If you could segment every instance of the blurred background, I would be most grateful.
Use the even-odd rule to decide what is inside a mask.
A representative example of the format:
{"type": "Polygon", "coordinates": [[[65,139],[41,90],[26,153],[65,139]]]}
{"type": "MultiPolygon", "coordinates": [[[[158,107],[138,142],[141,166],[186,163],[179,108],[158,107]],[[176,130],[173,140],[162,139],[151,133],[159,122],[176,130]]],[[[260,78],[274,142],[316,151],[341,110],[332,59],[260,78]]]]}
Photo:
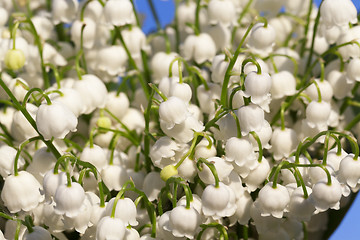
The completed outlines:
{"type": "MultiPolygon", "coordinates": [[[[346,214],[343,220],[339,226],[329,239],[332,240],[360,240],[360,195],[357,196],[352,205],[346,214]]],[[[162,27],[164,27],[172,21],[174,17],[175,6],[173,0],[153,0],[154,5],[159,17],[162,27]]],[[[154,19],[151,13],[151,10],[147,0],[134,0],[138,11],[142,15],[144,19],[143,26],[143,30],[146,34],[156,30],[156,24],[154,19]]],[[[360,0],[353,0],[353,2],[357,8],[359,14],[360,6],[360,0]]],[[[321,0],[315,0],[314,2],[318,5],[320,4],[321,0]]],[[[335,210],[333,214],[337,214],[335,210]]]]}

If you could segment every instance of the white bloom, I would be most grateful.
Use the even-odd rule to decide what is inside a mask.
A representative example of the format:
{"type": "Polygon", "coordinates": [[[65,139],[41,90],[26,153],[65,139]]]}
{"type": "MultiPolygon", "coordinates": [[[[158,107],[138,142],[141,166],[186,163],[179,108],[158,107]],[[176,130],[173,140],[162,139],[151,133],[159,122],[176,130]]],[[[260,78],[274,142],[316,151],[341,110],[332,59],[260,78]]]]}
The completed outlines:
{"type": "Polygon", "coordinates": [[[125,29],[121,32],[125,43],[134,59],[141,59],[141,50],[148,52],[150,51],[150,47],[147,43],[146,35],[144,33],[139,27],[135,26],[134,26],[130,29],[125,29]]]}
{"type": "MultiPolygon", "coordinates": [[[[339,40],[337,42],[338,45],[348,42],[353,41],[360,43],[360,27],[359,25],[351,28],[344,32],[344,34],[340,36],[339,40]]],[[[360,49],[357,44],[352,44],[341,47],[338,51],[342,56],[344,61],[347,61],[350,57],[355,58],[356,58],[360,57],[360,49]]]]}
{"type": "Polygon", "coordinates": [[[144,180],[143,189],[142,189],[144,193],[145,193],[149,200],[150,201],[157,199],[158,195],[159,194],[161,189],[165,186],[165,182],[160,178],[160,173],[158,172],[151,172],[147,174],[144,180]]]}
{"type": "Polygon", "coordinates": [[[101,174],[102,179],[107,187],[111,190],[115,190],[117,191],[121,190],[122,187],[129,178],[125,168],[121,166],[117,165],[108,165],[102,169],[101,174]]]}
{"type": "Polygon", "coordinates": [[[201,85],[196,89],[197,93],[197,97],[199,102],[200,108],[203,112],[209,114],[214,112],[215,110],[215,101],[213,100],[220,99],[221,89],[220,85],[212,83],[208,83],[209,89],[210,90],[206,90],[204,85],[201,85]]]}
{"type": "Polygon", "coordinates": [[[352,2],[351,0],[324,0],[320,7],[320,11],[322,20],[329,28],[335,25],[336,26],[343,27],[347,27],[349,23],[353,24],[357,23],[357,12],[356,8],[352,2]]]}
{"type": "Polygon", "coordinates": [[[281,98],[285,96],[290,96],[296,93],[296,80],[294,76],[294,75],[287,71],[283,71],[276,73],[271,76],[272,81],[271,88],[271,94],[272,98],[277,99],[281,98]]]}
{"type": "Polygon", "coordinates": [[[205,216],[214,218],[215,219],[219,219],[223,217],[227,217],[231,216],[235,213],[236,209],[235,200],[236,200],[235,195],[232,189],[226,185],[219,181],[219,187],[215,187],[214,185],[208,185],[204,190],[201,198],[202,202],[202,211],[205,216]]]}
{"type": "Polygon", "coordinates": [[[82,208],[85,198],[85,192],[83,188],[80,184],[76,182],[72,182],[70,187],[64,184],[65,185],[60,185],[56,190],[54,198],[55,205],[54,209],[56,214],[63,214],[68,217],[75,217],[81,212],[82,208]]]}
{"type": "MultiPolygon", "coordinates": [[[[309,221],[312,215],[314,214],[315,208],[311,201],[310,202],[310,198],[304,198],[304,193],[302,187],[297,187],[292,193],[290,197],[289,208],[288,206],[289,213],[288,213],[291,217],[296,219],[300,221],[309,221]]],[[[312,193],[312,189],[306,186],[307,193],[310,195],[312,193]]]]}
{"type": "Polygon", "coordinates": [[[38,226],[35,226],[31,229],[33,230],[30,234],[27,230],[25,233],[23,239],[26,240],[52,240],[52,237],[49,231],[48,231],[42,227],[38,226]]]}
{"type": "Polygon", "coordinates": [[[228,0],[211,0],[208,4],[208,8],[209,20],[210,24],[215,24],[220,23],[226,26],[231,25],[234,21],[235,18],[236,20],[236,14],[234,5],[232,1],[228,0]]]}
{"type": "Polygon", "coordinates": [[[267,27],[264,27],[264,23],[259,23],[255,24],[251,31],[248,41],[247,45],[248,47],[253,53],[261,55],[263,57],[267,56],[272,50],[275,43],[275,39],[276,35],[275,30],[272,26],[268,24],[267,27]]]}
{"type": "Polygon", "coordinates": [[[43,136],[46,140],[50,140],[52,138],[58,139],[62,139],[71,131],[75,133],[78,121],[76,117],[73,112],[61,103],[55,101],[49,105],[47,104],[42,104],[40,105],[36,115],[36,123],[38,130],[43,136]]]}
{"type": "Polygon", "coordinates": [[[85,147],[82,152],[80,156],[80,160],[93,164],[97,169],[99,171],[104,168],[107,162],[107,159],[105,151],[100,147],[99,146],[94,144],[92,147],[85,147]]]}
{"type": "Polygon", "coordinates": [[[75,81],[74,84],[73,88],[79,92],[83,100],[85,109],[83,113],[88,114],[90,113],[97,108],[102,108],[104,107],[106,102],[107,90],[105,85],[99,78],[94,75],[90,74],[85,74],[87,75],[83,75],[81,80],[75,81]]]}
{"type": "Polygon", "coordinates": [[[245,135],[249,134],[249,132],[254,131],[261,131],[261,130],[263,126],[263,122],[265,121],[264,116],[264,110],[259,107],[259,106],[254,104],[250,104],[250,105],[240,107],[237,112],[237,116],[238,116],[241,128],[241,132],[244,136],[245,135]]]}
{"type": "MultiPolygon", "coordinates": [[[[161,79],[169,76],[169,70],[171,62],[177,57],[178,57],[178,54],[174,52],[167,53],[163,52],[158,52],[152,57],[150,65],[152,70],[153,82],[156,83],[160,82],[161,79]]],[[[179,75],[178,62],[174,62],[172,66],[172,72],[173,76],[177,76],[179,75]]]]}
{"type": "Polygon", "coordinates": [[[174,236],[177,237],[185,237],[191,239],[193,239],[197,232],[198,232],[201,221],[201,219],[200,215],[197,210],[195,210],[192,206],[188,209],[184,206],[179,205],[170,211],[168,224],[164,225],[164,230],[171,231],[174,236]]]}
{"type": "Polygon", "coordinates": [[[129,108],[130,103],[128,98],[126,94],[121,92],[117,95],[116,92],[109,92],[109,93],[107,96],[105,107],[118,118],[121,119],[123,118],[129,108]]]}
{"type": "MultiPolygon", "coordinates": [[[[136,207],[133,201],[129,198],[122,198],[118,200],[118,201],[115,208],[115,213],[114,217],[120,219],[124,222],[125,226],[131,225],[132,226],[137,226],[138,224],[137,220],[136,219],[137,212],[136,207]]],[[[115,199],[116,198],[111,198],[106,207],[105,213],[106,217],[111,215],[115,199]]]]}
{"type": "Polygon", "coordinates": [[[360,58],[352,58],[347,66],[347,68],[346,75],[348,80],[355,81],[360,81],[360,67],[359,69],[360,63],[360,58]]]}
{"type": "Polygon", "coordinates": [[[96,22],[92,19],[88,18],[84,18],[84,21],[76,20],[72,23],[71,30],[71,39],[75,44],[77,48],[80,48],[81,44],[81,34],[82,28],[85,24],[85,26],[83,30],[83,46],[85,49],[89,49],[93,48],[98,36],[97,35],[97,29],[96,22]]]}
{"type": "Polygon", "coordinates": [[[125,226],[121,219],[117,218],[112,218],[108,216],[104,216],[99,222],[96,228],[96,238],[97,240],[118,239],[123,239],[125,234],[125,226]]]}
{"type": "Polygon", "coordinates": [[[170,97],[173,96],[177,97],[184,101],[186,103],[187,103],[191,100],[192,96],[192,91],[190,85],[186,83],[179,83],[179,77],[173,77],[169,78],[167,77],[163,77],[159,83],[159,89],[166,97],[170,97]]]}
{"type": "Polygon", "coordinates": [[[237,222],[236,221],[241,224],[247,224],[251,217],[250,214],[250,210],[251,206],[253,203],[253,201],[250,195],[247,191],[243,191],[241,195],[240,193],[240,197],[236,202],[236,211],[234,215],[230,217],[231,224],[235,224],[237,222]]]}
{"type": "Polygon", "coordinates": [[[256,163],[257,159],[253,146],[250,141],[244,138],[240,138],[232,137],[226,141],[225,150],[226,155],[225,159],[230,162],[236,162],[234,163],[240,167],[241,167],[245,165],[248,167],[252,168],[256,163]]]}
{"type": "Polygon", "coordinates": [[[308,104],[308,105],[306,109],[306,117],[308,125],[313,128],[316,127],[322,128],[327,127],[327,122],[330,115],[331,108],[330,104],[324,101],[319,102],[317,101],[313,101],[308,104]]]}
{"type": "MultiPolygon", "coordinates": [[[[330,103],[333,96],[334,91],[333,90],[332,84],[325,80],[321,81],[318,79],[315,80],[319,88],[321,95],[322,100],[330,103]]],[[[318,91],[316,86],[313,82],[305,91],[305,93],[309,96],[311,100],[315,101],[318,100],[318,91]]],[[[329,75],[329,76],[335,72],[333,70],[329,75]]]]}
{"type": "Polygon", "coordinates": [[[135,18],[133,10],[133,6],[129,0],[110,0],[106,2],[103,13],[108,24],[109,24],[117,26],[123,26],[127,24],[131,24],[135,23],[135,18]]]}
{"type": "MultiPolygon", "coordinates": [[[[212,164],[215,168],[217,172],[219,180],[222,181],[228,181],[229,177],[230,174],[233,169],[233,168],[232,164],[226,161],[222,158],[218,157],[214,157],[208,158],[207,161],[212,164]]],[[[213,175],[210,169],[207,165],[203,164],[202,167],[202,171],[198,170],[198,173],[199,177],[204,183],[209,184],[214,184],[215,180],[213,175]]]]}
{"type": "MultiPolygon", "coordinates": [[[[5,145],[0,145],[0,172],[1,176],[5,179],[8,175],[13,174],[14,170],[14,162],[17,152],[17,150],[9,146],[4,144],[5,145]]],[[[18,166],[19,168],[23,166],[25,162],[23,158],[20,156],[18,160],[18,166]]]]}
{"type": "Polygon", "coordinates": [[[298,144],[298,140],[296,132],[292,129],[290,128],[286,128],[283,130],[280,128],[276,128],[273,133],[272,135],[271,142],[273,155],[275,160],[279,161],[281,158],[285,157],[289,157],[289,156],[296,148],[298,144]]]}
{"type": "Polygon", "coordinates": [[[43,187],[45,195],[45,198],[47,202],[51,202],[53,198],[55,195],[57,188],[61,185],[65,185],[67,181],[67,177],[65,172],[61,172],[56,174],[55,175],[53,170],[54,169],[50,170],[44,175],[43,182],[43,187]]]}
{"type": "Polygon", "coordinates": [[[239,172],[239,167],[234,169],[240,173],[238,174],[243,177],[243,181],[246,185],[249,192],[253,192],[254,191],[260,187],[266,179],[271,170],[270,165],[268,160],[263,157],[261,162],[256,161],[257,165],[253,170],[248,169],[245,169],[245,172],[239,172]]]}
{"type": "Polygon", "coordinates": [[[3,200],[4,204],[11,213],[16,213],[22,210],[25,211],[30,211],[37,207],[39,203],[44,200],[44,195],[42,195],[40,191],[42,186],[40,184],[33,175],[25,171],[20,171],[17,176],[11,175],[6,178],[4,184],[1,194],[1,199],[3,200]]]}
{"type": "Polygon", "coordinates": [[[355,81],[352,81],[346,77],[346,73],[342,72],[338,70],[332,70],[328,75],[328,80],[333,89],[333,94],[335,98],[340,100],[343,99],[348,96],[352,96],[351,91],[355,85],[355,81]]]}
{"type": "Polygon", "coordinates": [[[339,168],[338,177],[339,181],[345,183],[352,188],[355,188],[360,182],[360,163],[359,158],[355,159],[354,158],[354,154],[350,154],[341,160],[339,168]]]}
{"type": "Polygon", "coordinates": [[[41,148],[40,148],[35,152],[33,156],[32,161],[29,165],[26,170],[35,176],[39,182],[42,182],[43,178],[47,171],[52,170],[55,165],[57,159],[54,157],[53,153],[49,151],[47,147],[43,147],[41,148]]]}
{"type": "Polygon", "coordinates": [[[75,90],[71,88],[59,88],[61,89],[57,89],[63,94],[53,93],[49,94],[49,97],[51,101],[55,101],[61,103],[70,109],[74,114],[77,118],[84,110],[84,106],[83,101],[79,93],[75,90]]]}
{"type": "Polygon", "coordinates": [[[184,43],[182,50],[183,55],[186,60],[189,60],[194,59],[198,64],[202,64],[206,61],[211,61],[216,54],[216,46],[214,42],[211,37],[207,34],[206,33],[202,33],[198,35],[191,35],[187,37],[184,43]]]}
{"type": "Polygon", "coordinates": [[[251,97],[251,102],[260,106],[264,111],[268,112],[270,111],[269,106],[270,100],[271,102],[270,91],[272,83],[270,75],[266,73],[259,74],[255,72],[251,72],[246,76],[244,86],[245,84],[245,89],[244,96],[247,97],[251,97]]]}
{"type": "Polygon", "coordinates": [[[52,15],[54,24],[58,24],[61,22],[65,23],[69,23],[75,18],[78,7],[78,1],[74,0],[52,0],[52,15]]]}
{"type": "Polygon", "coordinates": [[[316,208],[319,212],[322,212],[328,210],[329,208],[334,209],[336,210],[340,208],[340,200],[342,196],[342,190],[339,182],[335,177],[331,176],[331,185],[328,185],[328,182],[326,178],[324,178],[315,184],[312,188],[312,192],[310,196],[311,199],[316,208]]]}
{"type": "Polygon", "coordinates": [[[274,183],[270,182],[267,184],[262,188],[261,189],[259,193],[258,198],[254,203],[256,207],[258,207],[261,213],[261,216],[269,216],[271,215],[277,218],[282,218],[285,210],[290,201],[290,197],[287,188],[279,184],[278,183],[275,189],[272,184],[274,183]]]}
{"type": "Polygon", "coordinates": [[[160,104],[159,109],[159,113],[160,119],[164,121],[164,128],[169,129],[174,128],[175,124],[179,124],[183,122],[187,117],[189,113],[185,103],[180,99],[176,97],[170,97],[165,101],[160,104]]]}

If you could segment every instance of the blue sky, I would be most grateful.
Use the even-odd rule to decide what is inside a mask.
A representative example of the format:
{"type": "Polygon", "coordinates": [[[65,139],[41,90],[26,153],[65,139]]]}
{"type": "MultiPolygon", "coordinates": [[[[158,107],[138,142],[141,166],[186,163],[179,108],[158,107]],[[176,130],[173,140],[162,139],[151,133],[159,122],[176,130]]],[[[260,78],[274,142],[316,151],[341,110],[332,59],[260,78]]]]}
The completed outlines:
{"type": "MultiPolygon", "coordinates": [[[[353,204],[342,222],[338,228],[335,232],[331,237],[330,240],[344,240],[342,239],[351,240],[356,240],[360,239],[360,194],[355,200],[353,204]]],[[[174,2],[171,0],[153,0],[156,9],[158,13],[162,27],[171,22],[174,16],[174,2]]],[[[144,20],[143,29],[146,34],[156,29],[156,26],[148,5],[147,0],[135,0],[138,11],[142,13],[145,18],[144,20]]],[[[360,0],[353,0],[353,2],[356,6],[359,12],[360,6],[360,0]]],[[[315,3],[319,4],[322,0],[315,0],[315,3]]]]}

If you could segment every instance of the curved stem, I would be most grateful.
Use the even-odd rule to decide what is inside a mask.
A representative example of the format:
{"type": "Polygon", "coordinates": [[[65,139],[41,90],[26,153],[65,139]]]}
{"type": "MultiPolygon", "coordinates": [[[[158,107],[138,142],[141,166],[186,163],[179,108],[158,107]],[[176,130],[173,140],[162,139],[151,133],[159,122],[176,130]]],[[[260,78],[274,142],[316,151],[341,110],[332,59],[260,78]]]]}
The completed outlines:
{"type": "Polygon", "coordinates": [[[219,181],[220,183],[218,176],[217,171],[213,163],[211,163],[207,160],[204,158],[200,157],[197,161],[197,168],[201,171],[202,171],[202,167],[201,165],[202,163],[206,165],[210,170],[213,176],[214,176],[215,182],[215,188],[219,188],[219,181]]]}
{"type": "Polygon", "coordinates": [[[21,153],[25,146],[31,142],[38,140],[41,140],[41,137],[39,136],[35,137],[29,139],[25,141],[21,144],[20,145],[15,156],[14,163],[14,176],[18,176],[18,161],[21,153]]]}
{"type": "Polygon", "coordinates": [[[239,55],[241,50],[241,46],[242,46],[244,42],[251,30],[254,25],[254,23],[251,23],[244,35],[232,58],[229,63],[229,64],[225,73],[225,75],[222,88],[221,93],[220,101],[222,106],[227,107],[228,107],[227,96],[228,85],[230,80],[231,72],[239,55]]]}
{"type": "Polygon", "coordinates": [[[258,135],[255,131],[250,131],[252,132],[249,132],[254,138],[256,141],[258,145],[259,151],[258,162],[261,163],[263,156],[263,150],[261,141],[258,135]]]}

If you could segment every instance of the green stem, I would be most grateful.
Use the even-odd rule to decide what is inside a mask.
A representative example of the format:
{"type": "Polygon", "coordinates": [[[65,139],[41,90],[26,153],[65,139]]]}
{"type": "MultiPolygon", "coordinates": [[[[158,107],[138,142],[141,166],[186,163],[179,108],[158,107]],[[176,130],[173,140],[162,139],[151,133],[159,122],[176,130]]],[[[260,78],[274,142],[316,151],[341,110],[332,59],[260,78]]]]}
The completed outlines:
{"type": "Polygon", "coordinates": [[[25,141],[21,144],[20,145],[15,156],[14,163],[14,175],[17,176],[18,176],[18,161],[21,153],[25,146],[31,142],[38,140],[41,140],[41,137],[39,136],[35,137],[29,139],[25,141]]]}
{"type": "Polygon", "coordinates": [[[242,138],[241,129],[240,122],[237,115],[232,111],[230,111],[230,113],[234,119],[237,127],[237,136],[238,138],[242,138]]]}
{"type": "Polygon", "coordinates": [[[0,85],[5,91],[12,101],[16,107],[16,108],[22,112],[24,116],[36,131],[40,136],[42,141],[45,143],[49,150],[53,153],[56,158],[59,158],[61,155],[51,141],[45,140],[38,130],[35,121],[26,109],[20,104],[7,86],[2,79],[1,77],[0,79],[0,85]]]}
{"type": "Polygon", "coordinates": [[[150,7],[151,12],[155,20],[156,26],[157,26],[157,30],[159,31],[161,30],[161,26],[158,14],[157,13],[153,3],[153,0],[147,0],[148,3],[150,7]]]}
{"type": "Polygon", "coordinates": [[[306,200],[309,196],[306,188],[306,185],[300,172],[297,167],[292,168],[294,169],[294,174],[299,180],[301,184],[302,190],[303,188],[304,197],[306,200]]]}
{"type": "Polygon", "coordinates": [[[227,107],[228,107],[227,96],[228,89],[228,85],[230,80],[231,72],[239,55],[241,50],[241,46],[242,46],[244,42],[251,30],[254,25],[254,23],[251,23],[243,37],[232,58],[229,63],[229,64],[225,73],[225,75],[222,88],[221,93],[220,101],[222,106],[227,107]]]}
{"type": "Polygon", "coordinates": [[[213,176],[214,176],[215,182],[215,188],[219,188],[219,181],[220,183],[219,179],[216,168],[215,168],[214,164],[209,162],[209,161],[204,158],[200,157],[197,161],[197,168],[201,171],[202,171],[202,167],[201,165],[202,163],[206,165],[210,170],[213,176]]]}
{"type": "Polygon", "coordinates": [[[200,26],[200,14],[201,4],[201,0],[196,0],[196,4],[195,19],[195,25],[194,32],[195,30],[195,35],[199,35],[201,31],[200,26]]]}
{"type": "Polygon", "coordinates": [[[258,162],[261,163],[263,156],[263,150],[261,141],[258,135],[255,131],[250,131],[252,132],[249,132],[254,138],[256,141],[258,145],[259,151],[258,162]]]}

